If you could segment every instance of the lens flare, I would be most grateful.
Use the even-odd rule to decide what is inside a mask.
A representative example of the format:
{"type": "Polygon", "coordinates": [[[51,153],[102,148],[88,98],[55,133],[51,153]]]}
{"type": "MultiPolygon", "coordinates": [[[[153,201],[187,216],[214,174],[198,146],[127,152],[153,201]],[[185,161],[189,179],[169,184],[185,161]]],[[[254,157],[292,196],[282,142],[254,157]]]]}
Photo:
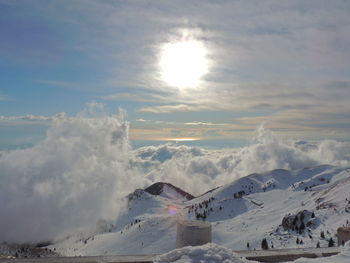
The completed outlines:
{"type": "Polygon", "coordinates": [[[175,215],[177,210],[176,207],[172,206],[170,206],[169,205],[168,210],[171,215],[175,215]]]}

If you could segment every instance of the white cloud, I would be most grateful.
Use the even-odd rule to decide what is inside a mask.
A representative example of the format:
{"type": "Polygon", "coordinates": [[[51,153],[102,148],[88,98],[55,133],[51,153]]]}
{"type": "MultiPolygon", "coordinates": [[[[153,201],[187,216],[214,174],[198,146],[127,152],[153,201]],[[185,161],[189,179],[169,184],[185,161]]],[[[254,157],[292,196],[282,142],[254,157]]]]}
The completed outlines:
{"type": "Polygon", "coordinates": [[[65,112],[61,112],[54,115],[55,116],[50,116],[34,115],[30,114],[18,116],[0,116],[0,122],[3,121],[13,121],[20,120],[39,121],[50,121],[63,119],[66,117],[66,113],[65,112]]]}
{"type": "Polygon", "coordinates": [[[187,122],[183,124],[186,124],[184,125],[195,126],[219,126],[230,125],[227,123],[220,123],[204,122],[187,122]]]}
{"type": "Polygon", "coordinates": [[[63,237],[75,231],[82,231],[93,227],[100,218],[112,220],[116,218],[118,213],[123,207],[123,203],[118,201],[136,188],[144,185],[144,179],[140,173],[134,173],[133,168],[129,166],[128,157],[130,150],[128,135],[128,123],[120,116],[110,116],[97,119],[81,117],[59,119],[52,123],[47,132],[46,139],[31,148],[23,150],[18,150],[2,153],[0,159],[1,182],[0,186],[1,220],[0,225],[1,241],[17,241],[21,242],[47,240],[63,237]]]}
{"type": "Polygon", "coordinates": [[[94,227],[99,219],[116,220],[119,212],[123,207],[122,199],[136,188],[144,187],[158,181],[170,182],[194,194],[200,194],[216,186],[231,182],[236,179],[254,172],[264,172],[275,168],[296,169],[319,164],[350,165],[350,144],[333,141],[324,141],[308,146],[280,141],[270,131],[260,128],[256,133],[255,138],[251,145],[237,150],[207,150],[177,144],[145,147],[134,150],[130,148],[128,133],[129,127],[124,114],[109,116],[101,114],[101,105],[93,102],[88,109],[78,116],[68,118],[63,115],[51,122],[45,139],[31,148],[2,152],[0,156],[0,196],[1,218],[0,225],[1,241],[18,241],[22,242],[48,240],[65,236],[76,231],[85,231],[94,227]],[[93,117],[89,116],[96,113],[96,108],[98,114],[93,117]]]}
{"type": "Polygon", "coordinates": [[[347,131],[350,126],[350,118],[348,114],[350,108],[343,106],[342,108],[338,105],[320,105],[308,110],[302,109],[288,109],[278,112],[274,112],[269,115],[265,116],[241,117],[234,119],[243,125],[258,125],[264,121],[270,129],[283,129],[293,131],[313,131],[317,130],[322,131],[335,129],[347,131]]]}
{"type": "Polygon", "coordinates": [[[119,101],[139,101],[144,102],[155,101],[151,99],[150,100],[148,93],[147,95],[143,94],[122,93],[121,93],[114,93],[116,94],[112,94],[100,97],[104,100],[119,101]]]}
{"type": "Polygon", "coordinates": [[[291,169],[293,170],[321,164],[342,165],[350,165],[350,156],[349,143],[342,143],[334,141],[322,141],[318,143],[312,144],[312,147],[301,147],[293,142],[285,142],[279,139],[270,131],[260,127],[256,132],[252,144],[237,150],[206,150],[199,148],[194,148],[185,146],[167,145],[145,147],[135,150],[136,156],[141,158],[142,162],[138,162],[146,172],[145,176],[151,180],[170,182],[181,187],[194,194],[200,194],[208,190],[222,184],[231,182],[236,179],[251,173],[268,171],[274,169],[291,169]]]}
{"type": "Polygon", "coordinates": [[[207,109],[207,107],[205,106],[193,105],[179,104],[177,105],[172,105],[156,106],[144,107],[138,110],[139,112],[143,112],[162,113],[179,112],[198,111],[199,111],[207,109]]]}
{"type": "MultiPolygon", "coordinates": [[[[106,95],[101,98],[107,100],[136,101],[139,112],[163,113],[197,111],[253,111],[257,116],[262,108],[276,111],[302,109],[309,117],[321,105],[325,108],[333,107],[344,108],[344,112],[349,115],[348,101],[350,96],[348,63],[350,56],[348,47],[350,43],[348,5],[343,1],[321,1],[299,1],[287,2],[265,1],[261,3],[257,1],[186,1],[186,10],[177,1],[155,2],[144,1],[110,2],[86,1],[59,1],[45,6],[34,0],[29,9],[44,14],[57,21],[65,21],[79,37],[74,40],[75,46],[69,46],[69,51],[78,51],[96,61],[96,65],[108,65],[103,68],[103,79],[93,89],[106,95]],[[164,43],[180,40],[186,35],[203,42],[208,49],[211,70],[196,89],[184,90],[169,87],[160,80],[159,64],[160,48],[164,43]],[[336,87],[340,81],[346,84],[341,90],[336,87]]],[[[42,83],[70,88],[86,89],[90,91],[92,87],[75,87],[76,83],[51,80],[41,80],[42,83]]],[[[24,9],[30,4],[22,4],[24,9]]]]}

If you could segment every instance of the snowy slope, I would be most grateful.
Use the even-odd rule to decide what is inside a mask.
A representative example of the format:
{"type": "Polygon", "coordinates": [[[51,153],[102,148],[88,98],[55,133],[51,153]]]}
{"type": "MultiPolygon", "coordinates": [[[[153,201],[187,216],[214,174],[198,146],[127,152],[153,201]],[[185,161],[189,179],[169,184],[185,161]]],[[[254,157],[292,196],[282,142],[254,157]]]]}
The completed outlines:
{"type": "MultiPolygon", "coordinates": [[[[118,219],[113,228],[106,233],[80,237],[82,236],[73,236],[58,244],[50,246],[51,249],[55,248],[57,252],[67,256],[86,255],[144,254],[149,253],[161,253],[169,251],[175,247],[176,223],[177,215],[173,214],[183,206],[183,198],[177,199],[169,199],[169,196],[173,196],[173,189],[163,195],[152,195],[141,189],[137,189],[136,191],[128,196],[128,205],[125,211],[118,219]]],[[[163,190],[167,191],[168,187],[163,190]]]]}
{"type": "Polygon", "coordinates": [[[282,170],[275,170],[261,174],[253,174],[239,179],[229,184],[217,188],[191,200],[185,200],[174,193],[172,188],[164,187],[161,195],[152,195],[143,190],[137,190],[129,196],[128,206],[125,212],[108,232],[94,235],[84,239],[75,236],[53,245],[49,248],[56,248],[58,252],[64,255],[142,254],[153,254],[164,253],[175,248],[176,220],[180,218],[207,220],[212,222],[213,242],[234,250],[246,249],[249,242],[249,249],[261,249],[261,239],[266,238],[270,247],[279,248],[315,247],[319,241],[321,247],[326,247],[331,236],[336,241],[335,231],[340,225],[345,225],[350,218],[350,169],[324,165],[294,171],[282,170]],[[282,226],[282,220],[289,217],[291,221],[296,217],[296,224],[287,229],[282,226]],[[295,225],[300,226],[302,221],[305,226],[302,230],[294,229],[295,225]],[[297,239],[302,240],[301,244],[296,244],[297,239]],[[306,216],[301,219],[299,218],[302,213],[306,216]],[[320,237],[322,231],[325,237],[320,237]]]}

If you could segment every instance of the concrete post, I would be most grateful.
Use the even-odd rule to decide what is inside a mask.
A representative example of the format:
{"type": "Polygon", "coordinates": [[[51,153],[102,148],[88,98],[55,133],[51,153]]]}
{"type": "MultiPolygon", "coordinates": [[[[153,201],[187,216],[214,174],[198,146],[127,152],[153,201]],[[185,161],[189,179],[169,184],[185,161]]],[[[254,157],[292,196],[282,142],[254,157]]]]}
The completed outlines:
{"type": "Polygon", "coordinates": [[[211,224],[209,222],[201,221],[194,221],[182,220],[177,222],[177,228],[176,247],[179,248],[186,246],[196,246],[201,245],[212,242],[211,224]]]}
{"type": "Polygon", "coordinates": [[[338,245],[339,246],[341,246],[342,245],[349,240],[350,240],[350,227],[340,227],[337,229],[338,245]]]}

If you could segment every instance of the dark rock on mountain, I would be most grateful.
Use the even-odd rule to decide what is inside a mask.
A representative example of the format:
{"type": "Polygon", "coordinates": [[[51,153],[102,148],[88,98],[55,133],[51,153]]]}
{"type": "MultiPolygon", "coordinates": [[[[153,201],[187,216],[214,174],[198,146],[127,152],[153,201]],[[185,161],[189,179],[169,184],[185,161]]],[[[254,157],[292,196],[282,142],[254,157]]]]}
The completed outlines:
{"type": "Polygon", "coordinates": [[[163,190],[167,187],[174,190],[176,192],[187,199],[187,200],[191,200],[195,197],[194,196],[173,185],[169,183],[161,182],[157,182],[143,190],[146,192],[152,195],[160,195],[165,191],[163,190]]]}

